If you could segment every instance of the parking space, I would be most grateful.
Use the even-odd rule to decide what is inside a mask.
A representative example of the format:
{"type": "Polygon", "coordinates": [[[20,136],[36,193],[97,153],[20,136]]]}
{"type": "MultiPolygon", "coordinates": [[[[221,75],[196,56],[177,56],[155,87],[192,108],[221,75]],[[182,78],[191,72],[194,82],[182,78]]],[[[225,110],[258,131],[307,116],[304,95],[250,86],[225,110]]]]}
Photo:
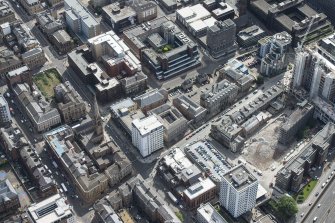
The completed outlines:
{"type": "Polygon", "coordinates": [[[220,181],[221,177],[231,168],[231,165],[226,161],[226,157],[219,152],[216,148],[208,142],[206,141],[198,141],[191,145],[186,145],[186,148],[184,150],[188,157],[196,163],[209,176],[216,182],[220,181]]]}

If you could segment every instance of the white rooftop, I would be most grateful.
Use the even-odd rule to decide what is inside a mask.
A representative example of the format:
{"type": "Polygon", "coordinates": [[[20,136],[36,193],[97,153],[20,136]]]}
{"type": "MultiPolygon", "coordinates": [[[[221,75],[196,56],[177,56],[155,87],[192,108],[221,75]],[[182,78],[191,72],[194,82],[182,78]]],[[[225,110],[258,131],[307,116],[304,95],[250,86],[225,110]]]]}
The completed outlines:
{"type": "Polygon", "coordinates": [[[166,166],[168,166],[176,172],[178,172],[184,169],[189,169],[193,165],[192,163],[185,155],[181,150],[180,148],[174,148],[168,155],[164,156],[164,159],[163,159],[166,166]]]}
{"type": "Polygon", "coordinates": [[[211,14],[207,9],[202,6],[202,4],[195,4],[197,5],[185,7],[179,10],[177,10],[177,12],[180,16],[186,20],[186,22],[190,24],[191,23],[198,20],[204,20],[209,17],[211,16],[211,14]]]}
{"type": "Polygon", "coordinates": [[[154,130],[158,128],[163,128],[163,126],[161,122],[159,121],[155,115],[152,115],[142,119],[135,119],[132,123],[138,130],[139,131],[141,135],[145,135],[154,130]]]}
{"type": "Polygon", "coordinates": [[[0,106],[8,105],[8,104],[4,97],[0,95],[0,106]]]}
{"type": "Polygon", "coordinates": [[[184,190],[184,194],[191,200],[206,192],[210,190],[216,186],[214,182],[209,178],[204,179],[200,178],[198,179],[201,180],[197,183],[184,190]]]}
{"type": "MultiPolygon", "coordinates": [[[[126,44],[112,31],[112,30],[92,38],[88,39],[89,44],[93,46],[95,46],[103,44],[108,44],[106,45],[102,45],[102,47],[110,47],[115,53],[117,59],[122,58],[127,62],[129,66],[138,70],[139,72],[141,69],[141,63],[136,57],[130,50],[126,44]]],[[[115,58],[111,58],[112,61],[115,58]]]]}
{"type": "Polygon", "coordinates": [[[202,21],[208,26],[206,27],[210,27],[214,25],[216,21],[217,23],[217,20],[213,17],[210,17],[202,21]]]}
{"type": "Polygon", "coordinates": [[[67,202],[65,198],[58,194],[55,195],[44,200],[38,203],[32,204],[28,209],[28,211],[30,215],[36,223],[54,222],[70,214],[73,214],[70,206],[67,202]]]}
{"type": "Polygon", "coordinates": [[[205,203],[207,204],[202,204],[197,210],[197,215],[201,215],[203,219],[205,219],[207,223],[227,223],[227,222],[215,209],[210,203],[205,203]]]}
{"type": "Polygon", "coordinates": [[[201,20],[197,20],[197,21],[192,22],[190,25],[191,28],[196,31],[199,31],[208,27],[205,22],[201,20]]]}

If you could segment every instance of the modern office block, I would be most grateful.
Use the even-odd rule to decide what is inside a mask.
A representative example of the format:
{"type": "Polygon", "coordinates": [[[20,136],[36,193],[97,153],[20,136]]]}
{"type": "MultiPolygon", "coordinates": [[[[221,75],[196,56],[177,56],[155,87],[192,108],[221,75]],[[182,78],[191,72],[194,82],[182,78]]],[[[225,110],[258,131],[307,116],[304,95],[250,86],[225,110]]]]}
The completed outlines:
{"type": "MultiPolygon", "coordinates": [[[[268,46],[266,47],[266,51],[262,52],[261,58],[261,63],[260,72],[265,75],[268,76],[272,76],[278,74],[283,71],[286,70],[288,63],[288,58],[286,54],[289,50],[289,48],[291,44],[292,39],[291,35],[286,32],[280,32],[282,33],[277,33],[270,38],[266,38],[268,46]]],[[[264,45],[261,49],[262,50],[264,49],[264,45]]]]}
{"type": "Polygon", "coordinates": [[[235,42],[236,38],[236,24],[230,19],[228,19],[224,21],[217,21],[214,25],[209,27],[207,31],[206,43],[209,53],[215,58],[233,53],[237,50],[237,46],[235,42]]]}
{"type": "Polygon", "coordinates": [[[132,142],[135,147],[137,147],[142,156],[145,157],[158,150],[164,147],[163,141],[164,135],[164,127],[154,115],[141,119],[135,119],[132,123],[132,142]]]}
{"type": "Polygon", "coordinates": [[[64,2],[65,14],[65,20],[68,27],[76,34],[81,37],[85,40],[89,38],[91,38],[100,34],[101,30],[100,29],[100,24],[81,3],[79,0],[65,0],[64,2]]]}

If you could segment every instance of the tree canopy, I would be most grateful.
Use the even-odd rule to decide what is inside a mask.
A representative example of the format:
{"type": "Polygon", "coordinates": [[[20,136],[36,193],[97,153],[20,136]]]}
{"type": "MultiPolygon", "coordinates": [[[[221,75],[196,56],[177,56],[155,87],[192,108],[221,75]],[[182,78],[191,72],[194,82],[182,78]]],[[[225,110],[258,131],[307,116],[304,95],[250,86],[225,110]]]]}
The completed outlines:
{"type": "Polygon", "coordinates": [[[290,196],[283,196],[277,201],[277,205],[278,211],[288,218],[289,218],[295,215],[298,211],[298,209],[296,201],[290,196]]]}

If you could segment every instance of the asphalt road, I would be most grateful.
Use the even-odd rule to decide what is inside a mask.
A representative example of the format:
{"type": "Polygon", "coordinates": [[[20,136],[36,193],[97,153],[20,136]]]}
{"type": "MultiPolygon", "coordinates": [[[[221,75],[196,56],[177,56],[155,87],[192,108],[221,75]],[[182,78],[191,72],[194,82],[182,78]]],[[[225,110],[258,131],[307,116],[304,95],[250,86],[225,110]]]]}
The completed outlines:
{"type": "MultiPolygon", "coordinates": [[[[318,218],[316,222],[328,223],[333,222],[335,221],[335,181],[333,180],[332,180],[326,189],[322,196],[314,206],[312,210],[308,213],[308,215],[303,222],[313,222],[313,220],[316,216],[318,218]],[[319,203],[322,206],[318,207],[319,203]]],[[[298,218],[300,217],[299,215],[298,218]]]]}
{"type": "Polygon", "coordinates": [[[120,129],[116,124],[111,121],[106,125],[106,130],[109,135],[113,138],[116,143],[125,154],[131,162],[136,172],[134,173],[139,173],[143,178],[147,178],[150,174],[152,170],[153,170],[157,159],[154,159],[159,155],[158,153],[162,151],[158,151],[149,157],[145,159],[144,160],[138,151],[137,148],[132,145],[131,140],[125,133],[124,131],[120,130],[120,129]]]}
{"type": "MultiPolygon", "coordinates": [[[[326,220],[321,221],[321,217],[328,214],[328,209],[335,205],[335,184],[334,182],[335,174],[331,175],[331,173],[335,168],[335,163],[332,163],[330,168],[326,167],[323,169],[316,171],[319,173],[314,173],[319,179],[317,184],[307,199],[303,204],[299,205],[299,212],[297,215],[297,222],[313,222],[314,217],[318,217],[318,222],[324,222],[328,223],[333,221],[324,221],[326,220]],[[322,184],[327,182],[327,179],[329,182],[327,186],[322,189],[322,184]],[[316,196],[316,192],[320,194],[319,196],[316,196]],[[317,207],[319,203],[322,206],[317,207]],[[329,175],[332,178],[328,179],[329,175]]],[[[333,153],[335,151],[330,151],[333,153]]],[[[327,163],[325,166],[328,166],[327,163]]]]}

